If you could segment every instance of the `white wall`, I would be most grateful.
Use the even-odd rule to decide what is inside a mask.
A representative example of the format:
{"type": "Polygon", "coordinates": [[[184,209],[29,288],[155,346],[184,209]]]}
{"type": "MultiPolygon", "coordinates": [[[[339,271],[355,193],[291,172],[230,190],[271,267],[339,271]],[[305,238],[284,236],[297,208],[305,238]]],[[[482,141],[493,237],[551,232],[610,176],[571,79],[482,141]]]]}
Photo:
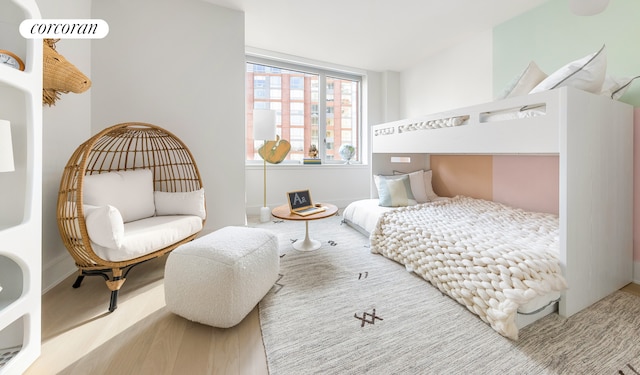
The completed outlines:
{"type": "MultiPolygon", "coordinates": [[[[285,193],[289,191],[309,189],[313,200],[317,202],[325,202],[335,204],[339,207],[344,207],[352,201],[369,197],[369,186],[370,170],[368,165],[318,165],[267,165],[267,207],[273,208],[286,203],[285,193]]],[[[246,175],[247,215],[259,215],[259,209],[263,204],[263,166],[246,166],[246,175]]]]}
{"type": "Polygon", "coordinates": [[[92,80],[92,88],[83,94],[65,94],[54,107],[44,107],[43,218],[43,291],[52,287],[76,270],[72,259],[61,241],[57,227],[55,210],[61,173],[69,157],[78,145],[101,129],[120,122],[139,121],[157,124],[178,135],[189,147],[198,163],[207,193],[208,230],[228,225],[243,225],[245,216],[244,171],[244,16],[242,12],[234,11],[197,0],[147,0],[125,1],[99,0],[36,0],[44,18],[102,18],[110,24],[110,33],[105,39],[89,41],[65,40],[58,42],[58,50],[92,80]]]}
{"type": "Polygon", "coordinates": [[[206,228],[212,230],[229,225],[243,225],[245,220],[244,137],[244,13],[197,0],[139,0],[133,1],[93,0],[92,17],[106,20],[110,27],[109,37],[92,42],[92,58],[93,86],[91,123],[93,132],[117,123],[135,121],[152,123],[168,129],[182,139],[192,152],[200,170],[206,193],[208,213],[206,228]]]}
{"type": "Polygon", "coordinates": [[[401,109],[400,104],[400,72],[386,71],[382,73],[382,88],[380,94],[382,101],[381,109],[383,112],[383,121],[385,122],[394,121],[402,119],[400,112],[401,109]]]}
{"type": "MultiPolygon", "coordinates": [[[[91,135],[91,97],[93,88],[81,94],[63,94],[53,107],[43,105],[43,195],[42,228],[43,242],[42,257],[43,273],[42,278],[43,292],[64,279],[75,270],[74,262],[61,241],[56,220],[56,207],[58,190],[63,169],[75,148],[91,135]]],[[[90,10],[92,2],[76,0],[36,0],[43,18],[91,18],[90,10]]],[[[87,40],[60,40],[56,45],[56,50],[86,75],[92,79],[91,62],[91,42],[87,40]]]]}
{"type": "Polygon", "coordinates": [[[460,44],[451,47],[438,53],[417,66],[400,72],[400,87],[401,117],[408,118],[491,101],[492,97],[492,30],[487,30],[460,44]]]}

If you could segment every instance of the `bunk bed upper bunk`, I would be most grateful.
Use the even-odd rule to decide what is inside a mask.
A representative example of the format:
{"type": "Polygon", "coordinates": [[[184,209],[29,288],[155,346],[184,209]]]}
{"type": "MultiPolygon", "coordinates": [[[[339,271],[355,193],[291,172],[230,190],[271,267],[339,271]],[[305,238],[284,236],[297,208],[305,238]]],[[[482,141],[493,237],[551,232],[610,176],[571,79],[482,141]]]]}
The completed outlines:
{"type": "Polygon", "coordinates": [[[570,141],[566,139],[575,132],[580,133],[580,140],[584,136],[595,136],[598,144],[599,132],[628,132],[633,109],[627,104],[570,87],[561,88],[428,115],[422,117],[397,121],[373,126],[373,153],[422,153],[459,154],[563,154],[570,141]]]}
{"type": "Polygon", "coordinates": [[[392,173],[387,162],[376,165],[376,160],[410,154],[550,154],[559,156],[559,252],[562,271],[569,287],[563,294],[559,307],[560,316],[570,316],[631,282],[633,273],[632,264],[633,108],[627,104],[570,87],[555,89],[420,117],[377,125],[372,128],[373,174],[392,173]]]}

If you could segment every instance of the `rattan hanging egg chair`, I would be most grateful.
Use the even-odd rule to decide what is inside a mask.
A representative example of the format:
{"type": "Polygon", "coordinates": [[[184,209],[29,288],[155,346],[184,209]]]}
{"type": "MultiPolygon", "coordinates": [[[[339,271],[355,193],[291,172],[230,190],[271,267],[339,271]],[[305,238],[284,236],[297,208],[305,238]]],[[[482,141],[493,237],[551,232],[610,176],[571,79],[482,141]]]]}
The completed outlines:
{"type": "MultiPolygon", "coordinates": [[[[153,192],[186,193],[202,190],[203,185],[197,166],[191,153],[184,143],[170,132],[155,125],[131,122],[119,124],[105,129],[81,144],[72,155],[64,169],[61,181],[57,204],[57,220],[60,233],[64,244],[73,258],[80,273],[73,286],[77,289],[85,276],[103,276],[111,293],[109,311],[116,310],[118,293],[131,269],[141,263],[164,255],[182,244],[195,238],[198,233],[194,233],[162,248],[132,259],[114,261],[106,260],[97,255],[87,230],[84,203],[84,181],[87,176],[111,172],[120,173],[140,169],[150,169],[153,177],[153,192]]],[[[197,232],[201,231],[205,221],[204,215],[198,223],[197,232]]],[[[202,193],[202,206],[204,211],[204,193],[202,193]]]]}

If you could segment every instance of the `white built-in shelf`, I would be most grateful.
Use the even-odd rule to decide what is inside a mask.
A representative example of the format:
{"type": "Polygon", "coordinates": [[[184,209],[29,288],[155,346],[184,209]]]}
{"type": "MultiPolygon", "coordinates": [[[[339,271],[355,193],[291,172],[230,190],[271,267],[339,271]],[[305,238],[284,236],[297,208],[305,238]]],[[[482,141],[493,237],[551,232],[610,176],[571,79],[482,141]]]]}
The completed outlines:
{"type": "Polygon", "coordinates": [[[14,155],[15,171],[0,173],[0,260],[0,366],[0,374],[21,374],[40,356],[41,336],[41,298],[42,176],[42,41],[26,39],[20,35],[18,27],[23,20],[29,18],[41,18],[35,0],[0,0],[0,49],[8,50],[19,56],[25,64],[25,70],[21,71],[0,65],[0,119],[10,120],[14,155]]]}

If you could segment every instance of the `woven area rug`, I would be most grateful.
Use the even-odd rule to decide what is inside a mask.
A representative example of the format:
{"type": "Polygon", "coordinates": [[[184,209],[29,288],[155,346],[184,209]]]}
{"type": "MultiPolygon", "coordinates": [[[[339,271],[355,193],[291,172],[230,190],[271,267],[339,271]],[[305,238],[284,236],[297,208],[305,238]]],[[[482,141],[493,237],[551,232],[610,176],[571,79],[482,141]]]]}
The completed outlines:
{"type": "Polygon", "coordinates": [[[322,248],[312,252],[298,252],[291,247],[291,242],[304,240],[304,223],[277,221],[254,225],[277,232],[280,243],[282,277],[259,304],[261,326],[270,374],[594,374],[640,374],[640,297],[624,292],[616,292],[587,309],[567,319],[552,314],[521,330],[519,341],[512,341],[498,334],[476,316],[421,278],[406,271],[403,266],[381,256],[369,253],[367,238],[341,222],[340,216],[308,223],[311,237],[322,242],[322,248]]]}

